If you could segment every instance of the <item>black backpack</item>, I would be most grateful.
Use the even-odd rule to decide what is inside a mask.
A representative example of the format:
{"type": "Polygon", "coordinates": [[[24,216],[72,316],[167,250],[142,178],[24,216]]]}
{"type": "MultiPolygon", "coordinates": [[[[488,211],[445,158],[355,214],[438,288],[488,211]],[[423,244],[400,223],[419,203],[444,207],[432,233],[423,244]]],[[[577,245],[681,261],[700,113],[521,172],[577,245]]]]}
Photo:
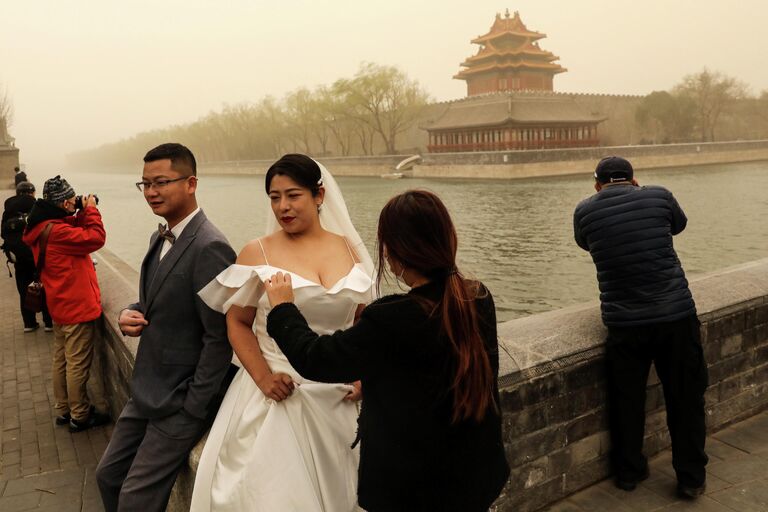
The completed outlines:
{"type": "Polygon", "coordinates": [[[30,249],[23,241],[22,237],[27,225],[27,220],[28,214],[24,212],[18,212],[7,218],[2,224],[2,237],[4,242],[0,248],[7,258],[6,265],[9,272],[9,277],[13,277],[10,268],[10,264],[25,263],[34,265],[34,258],[30,249]]]}
{"type": "Polygon", "coordinates": [[[6,219],[2,226],[2,235],[4,239],[15,238],[23,233],[26,228],[28,214],[23,212],[17,212],[16,214],[6,219]]]}

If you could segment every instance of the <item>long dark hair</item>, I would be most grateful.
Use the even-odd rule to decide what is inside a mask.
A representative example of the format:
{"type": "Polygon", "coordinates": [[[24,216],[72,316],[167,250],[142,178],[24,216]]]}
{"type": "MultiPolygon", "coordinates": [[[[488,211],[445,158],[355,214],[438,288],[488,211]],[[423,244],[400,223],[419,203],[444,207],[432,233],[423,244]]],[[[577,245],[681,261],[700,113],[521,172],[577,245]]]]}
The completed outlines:
{"type": "Polygon", "coordinates": [[[399,263],[418,272],[431,280],[445,280],[445,288],[441,300],[436,304],[432,304],[429,313],[440,315],[442,330],[450,341],[454,351],[456,371],[452,384],[453,398],[452,422],[472,419],[481,421],[489,407],[495,407],[493,395],[493,373],[484,342],[480,335],[478,314],[475,303],[481,288],[478,282],[465,279],[456,266],[457,240],[456,231],[448,211],[437,195],[423,190],[410,190],[391,198],[380,213],[378,228],[378,283],[382,282],[386,268],[384,252],[399,263]]]}

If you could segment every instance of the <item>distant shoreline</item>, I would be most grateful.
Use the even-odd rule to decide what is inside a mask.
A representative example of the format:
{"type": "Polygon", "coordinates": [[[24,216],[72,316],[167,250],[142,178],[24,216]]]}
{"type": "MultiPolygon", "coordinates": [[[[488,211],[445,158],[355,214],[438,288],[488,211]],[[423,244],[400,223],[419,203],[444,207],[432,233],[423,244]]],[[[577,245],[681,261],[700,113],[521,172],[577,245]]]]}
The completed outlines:
{"type": "MultiPolygon", "coordinates": [[[[406,177],[433,179],[474,179],[501,180],[571,175],[591,172],[599,159],[608,155],[619,155],[629,159],[636,170],[761,161],[768,161],[768,140],[749,141],[621,146],[563,149],[450,153],[424,153],[420,163],[403,172],[406,177]]],[[[396,165],[414,154],[337,157],[317,157],[335,176],[379,177],[393,172],[396,165]]],[[[263,175],[275,159],[201,162],[198,167],[201,175],[263,175]]],[[[98,168],[100,172],[116,172],[115,166],[98,168]]]]}

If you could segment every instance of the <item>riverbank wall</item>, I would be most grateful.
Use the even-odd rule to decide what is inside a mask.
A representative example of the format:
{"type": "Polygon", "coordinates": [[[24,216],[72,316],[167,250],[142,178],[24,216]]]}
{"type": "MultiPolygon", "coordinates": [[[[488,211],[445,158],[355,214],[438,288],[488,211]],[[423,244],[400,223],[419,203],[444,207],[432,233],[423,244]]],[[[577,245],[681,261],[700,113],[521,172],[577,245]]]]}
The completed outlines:
{"type": "MultiPolygon", "coordinates": [[[[337,157],[316,157],[318,161],[328,168],[334,176],[354,176],[375,177],[392,172],[397,164],[410,155],[381,155],[383,156],[337,157]]],[[[200,163],[199,168],[199,174],[231,174],[254,175],[265,175],[269,168],[276,160],[249,160],[247,161],[235,161],[200,163]]]]}
{"type": "Polygon", "coordinates": [[[629,159],[636,171],[651,169],[731,163],[768,160],[768,140],[727,142],[631,146],[620,146],[524,151],[508,151],[424,154],[421,163],[413,168],[413,176],[423,178],[509,179],[593,173],[597,162],[604,156],[617,155],[629,159]]]}
{"type": "MultiPolygon", "coordinates": [[[[420,162],[405,172],[405,176],[432,179],[509,179],[586,174],[593,172],[597,162],[604,156],[617,155],[630,159],[636,171],[651,169],[758,161],[768,161],[768,140],[629,146],[612,146],[585,148],[539,150],[448,153],[424,153],[420,162]]],[[[336,176],[352,176],[375,177],[394,172],[395,166],[410,155],[396,155],[316,158],[336,176]]],[[[230,174],[263,175],[275,160],[250,160],[200,163],[200,174],[230,174]]]]}
{"type": "MultiPolygon", "coordinates": [[[[601,321],[598,302],[591,302],[567,308],[513,320],[499,324],[501,409],[503,413],[504,441],[512,475],[495,506],[496,511],[535,511],[608,476],[608,437],[606,420],[603,340],[606,333],[601,321]]],[[[710,433],[768,408],[768,258],[706,275],[692,281],[691,286],[701,322],[702,343],[709,370],[710,385],[706,393],[707,425],[710,433]]],[[[121,336],[117,323],[118,312],[138,297],[138,273],[109,251],[103,248],[97,255],[104,313],[101,324],[102,341],[97,352],[98,364],[104,370],[98,377],[115,418],[128,398],[128,384],[139,339],[121,336]]],[[[647,388],[645,453],[650,456],[668,447],[670,442],[666,426],[662,392],[657,377],[652,372],[647,388]]],[[[169,511],[188,510],[195,470],[204,440],[191,453],[190,462],[178,479],[169,511]]]]}

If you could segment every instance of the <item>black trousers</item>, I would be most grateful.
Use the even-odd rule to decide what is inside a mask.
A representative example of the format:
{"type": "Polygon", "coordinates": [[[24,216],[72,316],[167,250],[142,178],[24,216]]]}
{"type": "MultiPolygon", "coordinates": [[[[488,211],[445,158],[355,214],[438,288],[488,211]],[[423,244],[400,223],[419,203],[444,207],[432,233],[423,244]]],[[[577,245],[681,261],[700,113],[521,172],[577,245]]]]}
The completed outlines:
{"type": "MultiPolygon", "coordinates": [[[[24,327],[35,327],[37,324],[36,313],[25,308],[24,301],[28,285],[33,281],[36,269],[34,261],[30,262],[20,259],[14,264],[15,272],[15,278],[20,300],[20,309],[24,325],[24,327]]],[[[42,313],[44,325],[50,328],[53,324],[47,307],[44,302],[42,313]]]]}
{"type": "Polygon", "coordinates": [[[606,351],[612,467],[617,478],[629,481],[638,480],[647,470],[647,459],[642,453],[645,421],[646,386],[651,363],[653,362],[662,385],[666,404],[667,424],[671,438],[674,468],[680,485],[696,487],[703,485],[706,477],[705,468],[708,458],[704,450],[706,433],[704,403],[704,392],[709,382],[700,339],[700,324],[696,316],[692,315],[679,321],[624,328],[609,327],[606,351]]]}

